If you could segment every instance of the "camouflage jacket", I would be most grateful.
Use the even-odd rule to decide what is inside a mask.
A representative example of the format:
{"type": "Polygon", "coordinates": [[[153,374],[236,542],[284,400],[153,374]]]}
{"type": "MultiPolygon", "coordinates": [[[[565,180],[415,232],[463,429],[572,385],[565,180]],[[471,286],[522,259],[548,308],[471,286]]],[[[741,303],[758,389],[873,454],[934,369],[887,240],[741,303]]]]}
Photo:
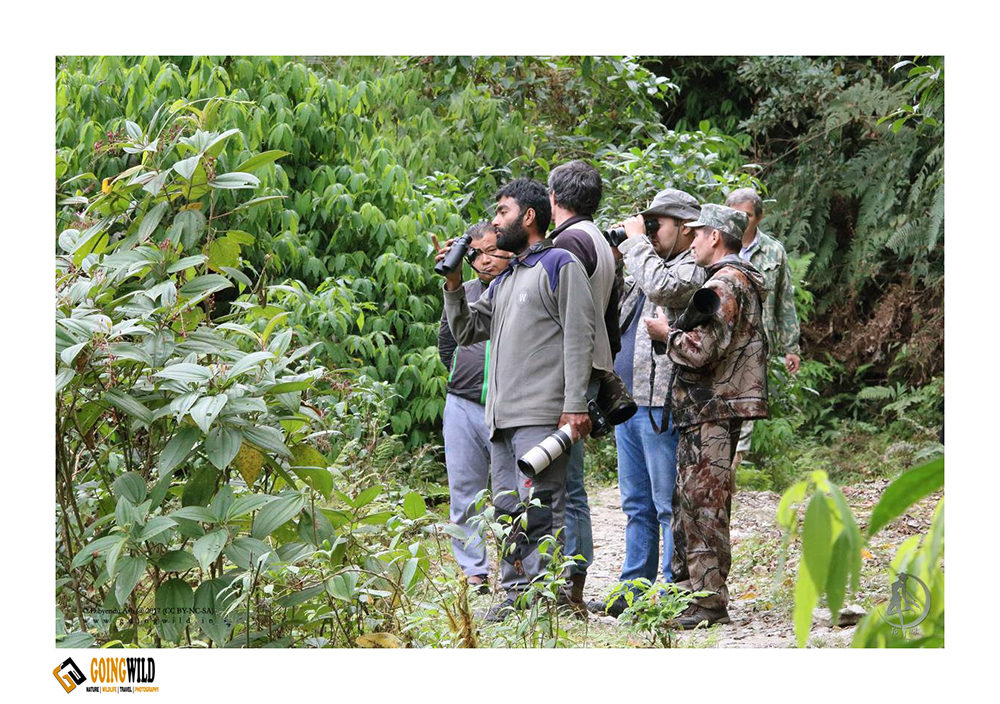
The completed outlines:
{"type": "Polygon", "coordinates": [[[748,260],[764,277],[766,292],[764,300],[763,319],[771,354],[779,355],[792,354],[800,354],[799,340],[800,330],[794,303],[794,285],[786,252],[782,244],[774,238],[758,229],[757,242],[750,254],[748,260]]]}
{"type": "Polygon", "coordinates": [[[755,268],[735,255],[731,255],[706,268],[710,278],[705,285],[719,295],[721,304],[719,310],[709,322],[690,331],[671,330],[668,334],[666,354],[678,367],[672,395],[672,408],[676,425],[681,428],[703,423],[736,418],[751,419],[767,417],[767,344],[762,325],[761,300],[766,292],[763,277],[755,268]]]}
{"type": "Polygon", "coordinates": [[[635,336],[633,360],[633,383],[632,394],[638,406],[664,406],[673,365],[666,356],[655,357],[655,377],[653,373],[654,358],[646,327],[640,320],[644,317],[654,317],[657,305],[662,307],[671,323],[682,313],[691,297],[707,279],[706,271],[695,264],[693,254],[689,249],[667,261],[655,252],[646,236],[628,238],[620,247],[628,274],[621,295],[619,324],[623,325],[638,301],[640,292],[646,293],[642,311],[636,311],[634,320],[638,320],[635,336]],[[650,391],[650,378],[653,377],[654,388],[650,391]]]}

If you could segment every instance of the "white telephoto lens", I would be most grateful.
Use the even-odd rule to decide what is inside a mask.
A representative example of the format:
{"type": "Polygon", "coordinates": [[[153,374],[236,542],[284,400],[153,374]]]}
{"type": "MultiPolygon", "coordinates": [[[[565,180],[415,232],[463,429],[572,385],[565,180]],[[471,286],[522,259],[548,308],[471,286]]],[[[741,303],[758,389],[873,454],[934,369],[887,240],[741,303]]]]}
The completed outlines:
{"type": "Polygon", "coordinates": [[[569,449],[572,444],[572,432],[570,424],[565,424],[523,455],[518,461],[518,467],[525,475],[532,477],[543,470],[553,461],[569,449]]]}

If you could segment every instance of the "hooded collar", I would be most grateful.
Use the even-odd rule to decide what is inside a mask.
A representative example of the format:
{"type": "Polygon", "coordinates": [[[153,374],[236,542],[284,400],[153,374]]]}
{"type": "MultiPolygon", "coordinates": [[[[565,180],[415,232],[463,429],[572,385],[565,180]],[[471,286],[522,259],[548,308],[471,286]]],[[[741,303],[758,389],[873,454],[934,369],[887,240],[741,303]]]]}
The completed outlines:
{"type": "Polygon", "coordinates": [[[740,258],[737,254],[728,254],[715,263],[705,267],[708,276],[711,277],[720,270],[726,267],[731,267],[739,270],[744,273],[757,288],[763,293],[765,289],[765,281],[763,276],[756,267],[740,258]]]}

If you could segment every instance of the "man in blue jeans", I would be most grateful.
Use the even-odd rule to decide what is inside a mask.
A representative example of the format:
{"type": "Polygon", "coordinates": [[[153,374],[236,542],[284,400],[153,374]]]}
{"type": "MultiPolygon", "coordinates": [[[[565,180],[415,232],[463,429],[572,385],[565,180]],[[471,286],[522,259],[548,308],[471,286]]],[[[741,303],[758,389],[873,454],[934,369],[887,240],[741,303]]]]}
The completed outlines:
{"type": "MultiPolygon", "coordinates": [[[[690,247],[694,232],[682,224],[700,216],[700,207],[693,197],[679,190],[667,189],[658,193],[646,211],[624,222],[627,239],[618,248],[623,257],[627,274],[620,304],[621,351],[615,358],[615,368],[639,406],[637,413],[625,422],[615,427],[622,508],[626,516],[626,555],[621,574],[622,581],[644,578],[653,583],[660,573],[665,581],[671,581],[672,533],[672,499],[676,478],[676,454],[678,435],[665,408],[672,370],[666,357],[654,358],[648,333],[640,320],[654,314],[658,306],[665,309],[671,322],[683,311],[691,297],[706,280],[705,271],[696,265],[690,247]],[[657,221],[655,232],[646,233],[646,220],[657,221]],[[661,557],[660,535],[664,538],[661,557]]],[[[587,607],[592,611],[618,617],[627,605],[623,597],[605,607],[605,601],[590,601],[587,607]]]]}
{"type": "MultiPolygon", "coordinates": [[[[613,372],[614,357],[620,348],[620,335],[618,327],[618,291],[615,285],[615,260],[611,247],[593,221],[603,193],[602,179],[596,168],[584,161],[575,160],[553,168],[548,179],[548,191],[554,229],[548,236],[557,248],[572,252],[583,265],[589,281],[596,312],[593,365],[596,370],[613,372]]],[[[566,484],[566,555],[582,557],[569,569],[570,583],[566,597],[578,616],[585,618],[587,613],[584,591],[588,569],[593,560],[593,542],[590,510],[584,482],[584,444],[581,440],[571,447],[566,484]]],[[[596,397],[599,387],[598,379],[592,378],[587,390],[588,399],[596,397]]]]}

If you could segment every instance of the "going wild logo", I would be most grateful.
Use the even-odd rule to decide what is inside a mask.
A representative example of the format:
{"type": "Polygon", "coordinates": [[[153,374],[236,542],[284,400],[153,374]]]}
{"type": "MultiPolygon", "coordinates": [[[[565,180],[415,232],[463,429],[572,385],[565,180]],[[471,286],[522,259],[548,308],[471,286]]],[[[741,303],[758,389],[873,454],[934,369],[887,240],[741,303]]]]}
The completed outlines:
{"type": "Polygon", "coordinates": [[[63,687],[67,693],[71,692],[79,685],[86,681],[86,677],[70,656],[53,670],[53,674],[63,687]],[[67,670],[64,674],[63,670],[67,670]]]}

